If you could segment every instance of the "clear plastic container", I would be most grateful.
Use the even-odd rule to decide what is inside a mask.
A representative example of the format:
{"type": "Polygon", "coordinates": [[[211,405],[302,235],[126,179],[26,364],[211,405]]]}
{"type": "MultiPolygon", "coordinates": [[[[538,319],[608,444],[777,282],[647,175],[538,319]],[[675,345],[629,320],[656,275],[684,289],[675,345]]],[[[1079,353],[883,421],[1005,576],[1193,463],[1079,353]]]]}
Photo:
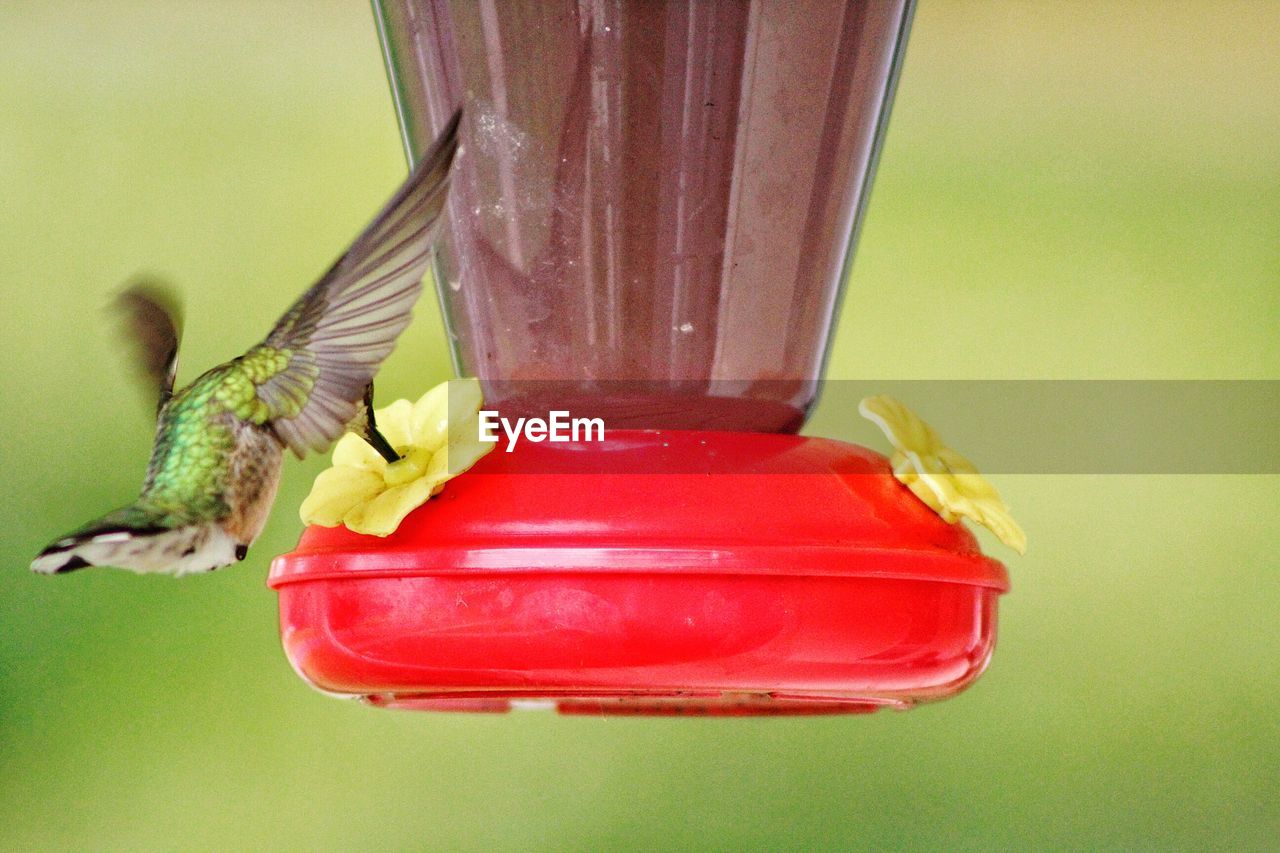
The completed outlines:
{"type": "Polygon", "coordinates": [[[463,144],[436,280],[458,372],[486,379],[488,401],[502,409],[543,413],[554,405],[604,418],[609,426],[797,431],[815,402],[833,321],[885,124],[912,11],[911,0],[832,0],[664,2],[657,0],[480,0],[374,0],[407,149],[421,153],[458,105],[464,105],[463,144]]]}

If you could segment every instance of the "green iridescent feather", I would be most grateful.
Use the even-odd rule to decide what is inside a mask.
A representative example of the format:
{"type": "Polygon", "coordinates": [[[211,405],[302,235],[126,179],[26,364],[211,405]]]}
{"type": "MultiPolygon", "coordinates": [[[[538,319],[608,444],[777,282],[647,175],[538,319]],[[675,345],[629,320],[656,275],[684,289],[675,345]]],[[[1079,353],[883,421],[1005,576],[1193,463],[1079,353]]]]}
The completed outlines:
{"type": "Polygon", "coordinates": [[[234,409],[252,407],[253,388],[233,362],[210,370],[171,399],[161,412],[155,444],[140,498],[140,503],[194,519],[218,518],[229,512],[224,500],[230,454],[236,444],[232,418],[239,417],[234,409]]]}

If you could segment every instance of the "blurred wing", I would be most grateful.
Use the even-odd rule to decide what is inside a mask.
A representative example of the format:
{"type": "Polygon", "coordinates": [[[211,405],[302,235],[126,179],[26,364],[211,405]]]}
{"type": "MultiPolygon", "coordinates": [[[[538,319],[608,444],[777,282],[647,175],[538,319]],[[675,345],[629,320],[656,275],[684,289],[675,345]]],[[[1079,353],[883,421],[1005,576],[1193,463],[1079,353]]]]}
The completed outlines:
{"type": "Polygon", "coordinates": [[[124,315],[126,335],[134,341],[139,372],[148,383],[154,386],[158,394],[158,408],[163,406],[171,397],[177,368],[177,354],[181,331],[181,314],[177,301],[168,288],[155,281],[145,280],[131,285],[116,298],[115,308],[124,315]]]}
{"type": "Polygon", "coordinates": [[[300,458],[308,450],[323,451],[342,434],[356,413],[365,390],[408,322],[420,291],[446,198],[451,164],[457,149],[458,112],[379,214],[334,266],[287,311],[263,343],[241,358],[256,386],[256,395],[277,434],[300,458]]]}

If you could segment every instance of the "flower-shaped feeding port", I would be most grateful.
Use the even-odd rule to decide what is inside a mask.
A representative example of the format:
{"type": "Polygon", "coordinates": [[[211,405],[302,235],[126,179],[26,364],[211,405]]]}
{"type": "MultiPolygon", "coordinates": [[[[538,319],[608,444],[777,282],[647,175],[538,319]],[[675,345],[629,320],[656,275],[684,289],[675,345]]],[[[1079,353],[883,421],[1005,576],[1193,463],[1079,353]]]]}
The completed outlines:
{"type": "Polygon", "coordinates": [[[878,425],[895,448],[890,460],[895,476],[919,498],[949,523],[956,523],[962,516],[990,529],[1001,542],[1021,554],[1026,554],[1026,534],[1013,518],[996,489],[969,460],[945,444],[935,430],[901,402],[885,394],[861,400],[859,410],[862,415],[878,425]]]}
{"type": "Polygon", "coordinates": [[[447,481],[468,469],[495,446],[478,440],[478,413],[483,401],[478,381],[464,378],[436,386],[414,403],[401,399],[374,413],[377,425],[402,459],[390,464],[370,445],[355,433],[346,433],[333,450],[333,466],[319,475],[299,511],[304,523],[328,527],[344,525],[353,532],[383,537],[392,533],[409,513],[443,490],[447,481]]]}

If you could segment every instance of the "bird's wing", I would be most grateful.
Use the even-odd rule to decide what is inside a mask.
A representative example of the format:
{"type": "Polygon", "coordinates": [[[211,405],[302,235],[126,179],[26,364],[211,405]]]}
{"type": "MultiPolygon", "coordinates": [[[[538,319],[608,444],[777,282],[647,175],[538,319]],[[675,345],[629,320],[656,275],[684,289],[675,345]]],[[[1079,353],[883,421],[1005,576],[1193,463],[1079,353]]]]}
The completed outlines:
{"type": "Polygon", "coordinates": [[[255,387],[257,419],[270,422],[280,439],[300,457],[308,450],[323,451],[345,431],[376,372],[410,319],[411,310],[418,297],[446,199],[450,168],[457,148],[458,112],[379,214],[326,274],[287,311],[264,341],[240,359],[255,387]]]}
{"type": "Polygon", "coordinates": [[[139,372],[148,383],[155,387],[158,397],[157,408],[162,407],[171,398],[177,367],[177,355],[181,332],[181,314],[177,301],[166,287],[152,280],[143,280],[130,285],[116,298],[115,307],[124,315],[126,335],[134,341],[139,372]]]}

